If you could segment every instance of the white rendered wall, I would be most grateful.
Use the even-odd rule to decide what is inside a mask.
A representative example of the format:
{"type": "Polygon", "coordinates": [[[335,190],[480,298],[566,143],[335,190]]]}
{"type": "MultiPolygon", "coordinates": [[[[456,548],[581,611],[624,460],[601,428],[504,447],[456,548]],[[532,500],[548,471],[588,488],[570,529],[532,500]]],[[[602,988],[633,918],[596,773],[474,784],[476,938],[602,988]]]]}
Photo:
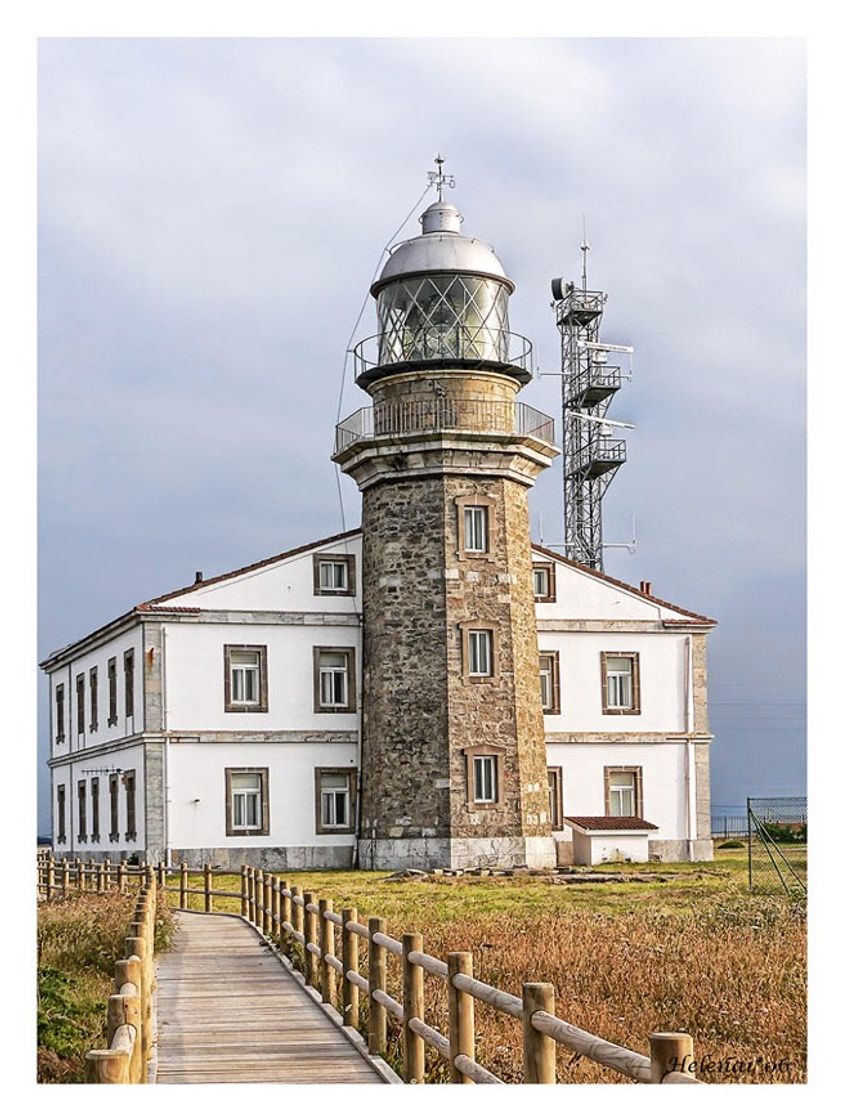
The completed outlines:
{"type": "Polygon", "coordinates": [[[58,856],[83,856],[90,851],[129,851],[143,849],[145,842],[144,783],[144,753],[141,743],[104,753],[93,758],[76,761],[69,760],[53,769],[51,774],[54,839],[58,836],[57,787],[63,783],[66,791],[66,842],[62,844],[55,843],[54,848],[58,856]],[[118,788],[118,818],[120,839],[115,842],[109,841],[110,825],[109,771],[119,768],[123,771],[135,770],[135,804],[136,840],[126,842],[126,792],[122,782],[118,788]],[[92,821],[90,782],[93,777],[99,778],[99,842],[78,843],[78,805],[77,790],[79,781],[86,780],[87,816],[87,831],[90,838],[92,821]],[[95,770],[100,773],[85,772],[95,770]]]}
{"type": "MultiPolygon", "coordinates": [[[[538,619],[549,618],[604,620],[612,619],[657,621],[661,619],[680,619],[685,617],[679,612],[648,601],[633,590],[629,591],[615,585],[600,577],[556,561],[555,566],[556,590],[556,602],[536,604],[538,619]]],[[[545,554],[534,550],[533,562],[546,564],[553,561],[545,554]]]]}
{"type": "Polygon", "coordinates": [[[352,744],[282,743],[256,744],[196,744],[174,743],[168,746],[167,770],[169,831],[168,842],[171,848],[326,846],[352,845],[355,838],[347,833],[316,833],[315,808],[315,767],[357,767],[357,746],[352,744]],[[225,825],[225,767],[269,767],[270,834],[256,837],[227,836],[225,825]]]}
{"type": "Polygon", "coordinates": [[[574,832],[574,864],[589,865],[628,859],[636,863],[648,863],[648,839],[646,835],[631,835],[620,832],[613,835],[588,835],[574,832]]]}
{"type": "MultiPolygon", "coordinates": [[[[602,816],[606,813],[604,795],[604,768],[642,767],[643,818],[657,826],[658,831],[650,835],[653,840],[688,839],[685,799],[685,743],[547,744],[547,766],[563,768],[562,815],[570,817],[602,816]]],[[[572,829],[568,827],[553,834],[557,839],[572,840],[572,829]]]]}
{"type": "Polygon", "coordinates": [[[307,730],[356,731],[359,723],[360,628],[356,626],[229,624],[179,622],[166,624],[165,682],[167,730],[307,730]],[[268,712],[235,713],[225,711],[224,647],[228,643],[267,646],[268,712]],[[357,712],[314,712],[314,668],[313,649],[317,646],[354,648],[356,652],[356,682],[357,712]]]}

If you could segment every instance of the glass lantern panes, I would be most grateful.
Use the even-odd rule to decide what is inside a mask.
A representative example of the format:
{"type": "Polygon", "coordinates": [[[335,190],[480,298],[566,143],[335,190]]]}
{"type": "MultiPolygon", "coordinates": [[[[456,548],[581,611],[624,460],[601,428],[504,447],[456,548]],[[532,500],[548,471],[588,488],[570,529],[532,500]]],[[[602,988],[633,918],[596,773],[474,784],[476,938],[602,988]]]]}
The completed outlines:
{"type": "Polygon", "coordinates": [[[349,778],[347,774],[327,774],[323,773],[320,778],[321,800],[321,817],[323,826],[349,827],[351,823],[349,817],[349,778]]]}
{"type": "Polygon", "coordinates": [[[231,774],[232,821],[235,828],[261,828],[261,777],[258,773],[231,774]]]}
{"type": "Polygon", "coordinates": [[[384,287],[378,297],[379,343],[379,363],[441,359],[508,361],[509,342],[508,313],[508,290],[503,284],[491,278],[453,273],[435,273],[397,280],[384,287]]]}

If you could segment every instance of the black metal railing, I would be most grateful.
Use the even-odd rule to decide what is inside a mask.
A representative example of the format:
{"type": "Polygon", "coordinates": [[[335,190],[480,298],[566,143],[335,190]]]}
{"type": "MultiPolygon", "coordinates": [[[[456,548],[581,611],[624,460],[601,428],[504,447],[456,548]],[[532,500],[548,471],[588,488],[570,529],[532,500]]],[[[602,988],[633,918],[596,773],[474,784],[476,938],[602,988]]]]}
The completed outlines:
{"type": "Polygon", "coordinates": [[[532,373],[532,345],[529,339],[514,332],[484,327],[468,327],[461,324],[440,326],[428,326],[412,331],[406,328],[399,332],[380,333],[362,340],[352,349],[356,379],[374,369],[416,363],[437,363],[458,362],[461,367],[480,366],[491,362],[514,366],[528,373],[532,373]]]}

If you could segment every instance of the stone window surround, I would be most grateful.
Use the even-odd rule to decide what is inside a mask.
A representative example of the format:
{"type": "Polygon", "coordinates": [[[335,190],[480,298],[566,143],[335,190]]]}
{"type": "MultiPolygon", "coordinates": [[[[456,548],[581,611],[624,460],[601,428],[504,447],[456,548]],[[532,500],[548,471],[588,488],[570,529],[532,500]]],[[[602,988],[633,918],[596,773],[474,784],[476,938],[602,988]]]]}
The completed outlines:
{"type": "Polygon", "coordinates": [[[97,666],[92,666],[89,671],[90,718],[89,731],[94,733],[98,728],[98,671],[97,666]]]}
{"type": "Polygon", "coordinates": [[[110,821],[109,842],[116,842],[120,840],[119,831],[119,776],[116,772],[109,775],[109,807],[110,821]]]}
{"type": "Polygon", "coordinates": [[[357,798],[357,767],[325,766],[314,768],[315,806],[316,835],[335,834],[354,834],[356,830],[357,798]],[[348,814],[349,824],[344,826],[330,825],[323,825],[321,806],[321,780],[324,775],[335,775],[342,774],[348,776],[348,814]]]}
{"type": "Polygon", "coordinates": [[[461,660],[462,678],[464,682],[474,684],[498,684],[500,679],[499,672],[499,624],[492,621],[473,620],[458,622],[458,626],[461,636],[461,660]],[[491,632],[491,647],[492,669],[491,675],[473,675],[469,673],[469,630],[486,630],[491,632]]]}
{"type": "Polygon", "coordinates": [[[132,648],[123,652],[124,701],[124,709],[126,718],[134,718],[134,649],[132,648]]]}
{"type": "Polygon", "coordinates": [[[226,767],[225,772],[225,820],[227,836],[246,836],[269,835],[270,829],[269,800],[269,767],[226,767]],[[232,801],[232,790],[231,777],[236,774],[257,774],[260,780],[261,816],[261,824],[259,828],[235,828],[233,824],[232,801]]]}
{"type": "Polygon", "coordinates": [[[641,715],[640,685],[640,660],[638,651],[603,651],[600,653],[602,715],[641,715]],[[631,659],[632,666],[632,679],[631,683],[632,693],[632,702],[630,707],[621,708],[608,706],[608,693],[607,660],[611,657],[622,657],[631,659]]]}
{"type": "Polygon", "coordinates": [[[548,591],[546,595],[540,596],[534,596],[536,602],[547,603],[556,602],[556,567],[555,563],[551,561],[545,562],[532,562],[532,570],[544,570],[548,572],[547,579],[548,591]]]}
{"type": "Polygon", "coordinates": [[[473,810],[492,809],[502,809],[504,805],[504,760],[506,752],[504,748],[480,745],[462,749],[466,759],[466,777],[467,801],[469,808],[473,810]],[[493,802],[475,800],[474,774],[474,759],[479,756],[494,756],[496,760],[496,785],[497,799],[493,802]]]}
{"type": "Polygon", "coordinates": [[[125,841],[133,841],[137,840],[136,819],[136,798],[137,790],[135,769],[123,771],[121,779],[126,793],[126,824],[125,841]]]}
{"type": "Polygon", "coordinates": [[[351,553],[313,553],[313,593],[318,596],[351,597],[356,596],[356,556],[351,553]],[[344,563],[347,569],[347,589],[322,589],[319,580],[319,566],[321,562],[344,563]]]}
{"type": "Polygon", "coordinates": [[[56,729],[55,743],[63,743],[65,740],[65,720],[64,697],[65,688],[63,683],[57,683],[55,691],[55,707],[56,729]]]}
{"type": "Polygon", "coordinates": [[[357,693],[356,658],[356,649],[352,647],[314,646],[313,651],[313,710],[317,713],[354,713],[357,709],[356,699],[357,693]],[[322,654],[345,654],[347,659],[347,704],[343,706],[322,705],[321,700],[320,675],[320,659],[322,654]]]}
{"type": "Polygon", "coordinates": [[[464,494],[454,498],[454,505],[456,509],[457,531],[457,558],[464,561],[478,560],[483,561],[490,561],[494,559],[494,555],[496,539],[496,499],[483,494],[464,494]],[[487,548],[486,552],[467,551],[465,547],[464,506],[481,506],[487,508],[487,548]]]}
{"type": "Polygon", "coordinates": [[[118,720],[117,711],[117,662],[116,657],[111,657],[107,663],[107,671],[109,702],[109,713],[107,722],[109,727],[116,725],[118,720]]]}
{"type": "Polygon", "coordinates": [[[57,830],[56,842],[63,845],[66,841],[66,788],[63,783],[56,786],[56,832],[57,830]]]}
{"type": "Polygon", "coordinates": [[[560,679],[560,650],[539,650],[539,658],[551,658],[552,662],[551,675],[552,689],[551,706],[542,708],[543,715],[556,715],[561,714],[560,679]]]}
{"type": "Polygon", "coordinates": [[[79,829],[77,837],[77,842],[82,843],[87,841],[87,780],[78,780],[77,785],[78,819],[78,825],[79,829]]]}
{"type": "Polygon", "coordinates": [[[92,843],[99,843],[100,837],[99,831],[100,821],[100,810],[99,779],[96,775],[91,778],[91,834],[90,838],[92,843]]]}
{"type": "Polygon", "coordinates": [[[617,773],[630,773],[634,775],[635,810],[633,815],[640,818],[644,817],[643,798],[643,768],[639,766],[614,765],[604,767],[604,804],[605,816],[612,816],[610,805],[610,775],[617,773]]]}
{"type": "Polygon", "coordinates": [[[228,713],[268,713],[268,667],[267,646],[263,645],[239,644],[227,644],[223,646],[224,660],[224,710],[228,713]],[[258,655],[258,674],[259,678],[258,701],[254,703],[233,702],[232,698],[231,677],[231,655],[233,653],[254,653],[258,655]]]}
{"type": "Polygon", "coordinates": [[[84,736],[85,726],[85,675],[83,671],[82,673],[77,674],[75,683],[76,701],[76,730],[77,736],[84,736]]]}
{"type": "Polygon", "coordinates": [[[549,787],[555,784],[556,792],[556,817],[549,808],[550,825],[551,830],[558,831],[564,829],[564,808],[563,799],[564,795],[563,774],[563,766],[547,766],[549,787]]]}

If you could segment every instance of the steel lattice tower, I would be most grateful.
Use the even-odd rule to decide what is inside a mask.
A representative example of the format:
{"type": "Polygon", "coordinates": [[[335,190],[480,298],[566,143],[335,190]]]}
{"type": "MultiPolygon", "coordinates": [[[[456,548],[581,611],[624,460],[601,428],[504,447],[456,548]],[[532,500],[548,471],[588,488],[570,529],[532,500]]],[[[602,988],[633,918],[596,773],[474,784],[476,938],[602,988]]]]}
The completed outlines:
{"type": "Polygon", "coordinates": [[[608,364],[607,355],[613,351],[628,351],[632,348],[600,343],[599,333],[607,293],[587,288],[585,261],[588,245],[583,240],[583,274],[580,288],[569,281],[553,280],[551,284],[557,323],[561,339],[565,553],[567,557],[600,571],[603,567],[602,500],[619,467],[626,461],[626,440],[611,437],[612,426],[603,420],[615,394],[620,389],[623,375],[620,366],[608,364]]]}

